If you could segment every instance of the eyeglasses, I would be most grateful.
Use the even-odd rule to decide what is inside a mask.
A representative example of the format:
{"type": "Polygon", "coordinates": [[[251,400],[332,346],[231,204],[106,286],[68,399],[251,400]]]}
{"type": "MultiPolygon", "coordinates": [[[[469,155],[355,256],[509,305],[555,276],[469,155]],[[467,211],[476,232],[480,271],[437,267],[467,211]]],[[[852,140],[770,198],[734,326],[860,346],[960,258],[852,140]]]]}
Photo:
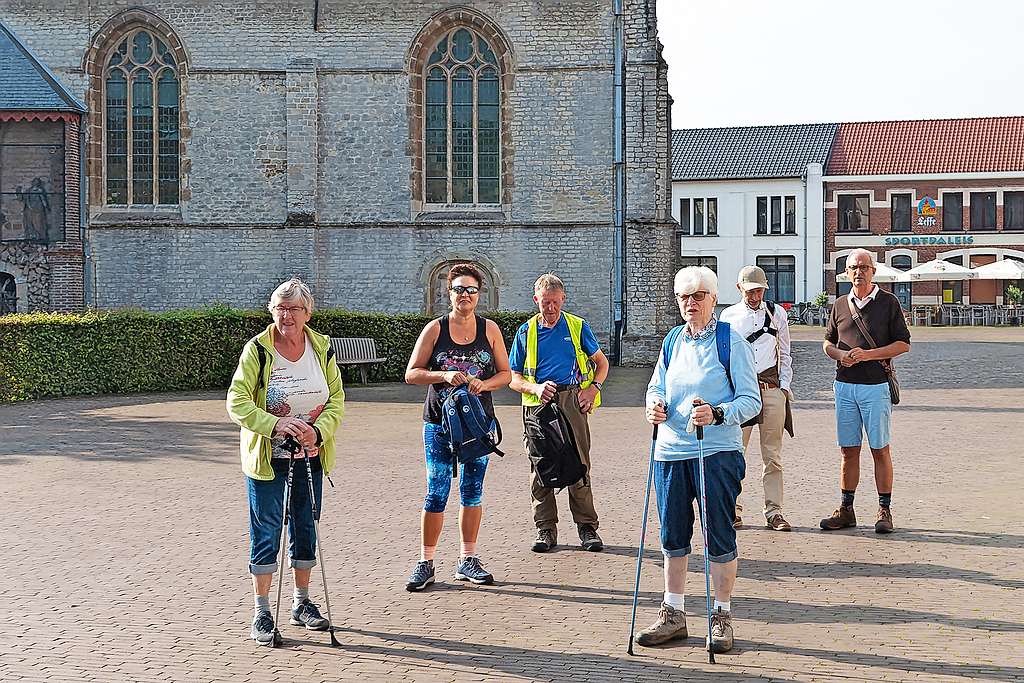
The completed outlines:
{"type": "Polygon", "coordinates": [[[874,268],[873,266],[866,264],[858,264],[856,265],[849,265],[845,268],[850,271],[857,271],[866,272],[874,268]]]}
{"type": "Polygon", "coordinates": [[[697,291],[690,294],[676,294],[676,297],[679,302],[684,302],[690,299],[697,302],[702,302],[710,292],[704,291],[697,291]]]}
{"type": "Polygon", "coordinates": [[[455,285],[450,288],[450,290],[460,295],[464,293],[472,295],[478,294],[480,290],[479,287],[473,286],[469,286],[455,285]]]}
{"type": "Polygon", "coordinates": [[[274,311],[280,314],[288,313],[294,316],[301,312],[305,312],[306,308],[303,306],[285,306],[277,305],[273,307],[274,311]]]}

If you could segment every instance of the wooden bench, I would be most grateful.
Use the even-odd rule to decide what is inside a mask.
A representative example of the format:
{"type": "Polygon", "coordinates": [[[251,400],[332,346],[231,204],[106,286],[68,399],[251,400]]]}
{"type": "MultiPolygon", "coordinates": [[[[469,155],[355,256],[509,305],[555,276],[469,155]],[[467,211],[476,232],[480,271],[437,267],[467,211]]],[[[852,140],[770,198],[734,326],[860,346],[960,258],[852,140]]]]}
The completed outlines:
{"type": "Polygon", "coordinates": [[[337,338],[331,337],[330,342],[331,347],[334,351],[336,360],[339,366],[358,366],[363,385],[368,383],[368,371],[370,366],[386,361],[387,357],[379,357],[374,338],[337,338]]]}

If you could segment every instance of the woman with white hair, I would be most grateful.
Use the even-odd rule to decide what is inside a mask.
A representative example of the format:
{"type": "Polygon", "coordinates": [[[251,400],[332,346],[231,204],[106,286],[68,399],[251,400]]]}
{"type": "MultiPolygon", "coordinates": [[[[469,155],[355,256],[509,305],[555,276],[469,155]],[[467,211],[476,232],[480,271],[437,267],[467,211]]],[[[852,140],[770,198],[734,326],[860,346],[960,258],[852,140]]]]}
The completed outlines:
{"type": "MultiPolygon", "coordinates": [[[[276,625],[270,611],[269,594],[277,562],[283,523],[284,496],[290,457],[306,460],[295,476],[312,478],[317,514],[322,510],[322,475],[331,471],[335,461],[335,433],[344,415],[344,393],[338,364],[329,350],[329,338],[307,327],[315,303],[308,286],[296,277],[275,288],[268,305],[274,321],[244,346],[227,394],[227,409],[231,420],[240,426],[240,453],[248,491],[250,526],[250,567],[256,607],[250,636],[260,645],[272,645],[276,625]]],[[[309,598],[310,573],[316,564],[316,534],[308,486],[303,482],[292,487],[289,499],[290,564],[294,580],[294,599],[290,623],[319,631],[327,630],[331,625],[309,598]]]]}
{"type": "Polygon", "coordinates": [[[650,646],[687,636],[684,606],[684,590],[694,522],[693,501],[700,501],[698,462],[699,450],[694,427],[704,427],[703,441],[706,500],[707,537],[715,599],[709,645],[716,654],[730,650],[733,643],[730,599],[737,573],[737,544],[733,522],[736,502],[745,472],[740,424],[760,413],[761,403],[752,348],[741,336],[714,318],[718,292],[717,276],[705,266],[680,269],[675,278],[675,295],[685,324],[668,333],[647,391],[646,419],[659,427],[653,474],[660,524],[664,562],[665,593],[658,619],[636,636],[636,644],[650,646]]]}

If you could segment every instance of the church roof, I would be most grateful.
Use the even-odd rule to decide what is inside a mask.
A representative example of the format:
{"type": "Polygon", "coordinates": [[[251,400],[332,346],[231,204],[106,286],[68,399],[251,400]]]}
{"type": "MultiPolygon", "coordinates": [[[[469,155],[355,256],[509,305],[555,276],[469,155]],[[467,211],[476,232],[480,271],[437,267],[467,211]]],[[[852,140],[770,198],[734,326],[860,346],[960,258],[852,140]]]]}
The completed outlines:
{"type": "Polygon", "coordinates": [[[86,112],[86,106],[71,94],[52,73],[13,32],[4,22],[0,20],[0,110],[35,111],[61,111],[86,112]]]}

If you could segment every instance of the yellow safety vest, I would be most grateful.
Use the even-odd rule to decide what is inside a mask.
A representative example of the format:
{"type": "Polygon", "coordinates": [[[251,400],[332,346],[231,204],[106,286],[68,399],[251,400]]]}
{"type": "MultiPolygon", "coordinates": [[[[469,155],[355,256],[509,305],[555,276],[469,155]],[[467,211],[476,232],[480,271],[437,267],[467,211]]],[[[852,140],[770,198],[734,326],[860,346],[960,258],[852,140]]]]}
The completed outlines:
{"type": "MultiPolygon", "coordinates": [[[[582,327],[584,322],[583,318],[562,311],[562,315],[566,320],[576,355],[577,364],[583,376],[580,389],[589,387],[594,380],[596,366],[583,350],[581,344],[582,327]]],[[[528,321],[526,345],[526,354],[522,375],[525,380],[532,383],[536,383],[536,373],[538,353],[538,326],[541,315],[537,314],[528,321]]],[[[521,395],[522,406],[533,406],[540,405],[541,400],[531,393],[526,392],[521,395]]],[[[592,410],[597,408],[601,402],[601,395],[599,390],[594,401],[592,410]]]]}

